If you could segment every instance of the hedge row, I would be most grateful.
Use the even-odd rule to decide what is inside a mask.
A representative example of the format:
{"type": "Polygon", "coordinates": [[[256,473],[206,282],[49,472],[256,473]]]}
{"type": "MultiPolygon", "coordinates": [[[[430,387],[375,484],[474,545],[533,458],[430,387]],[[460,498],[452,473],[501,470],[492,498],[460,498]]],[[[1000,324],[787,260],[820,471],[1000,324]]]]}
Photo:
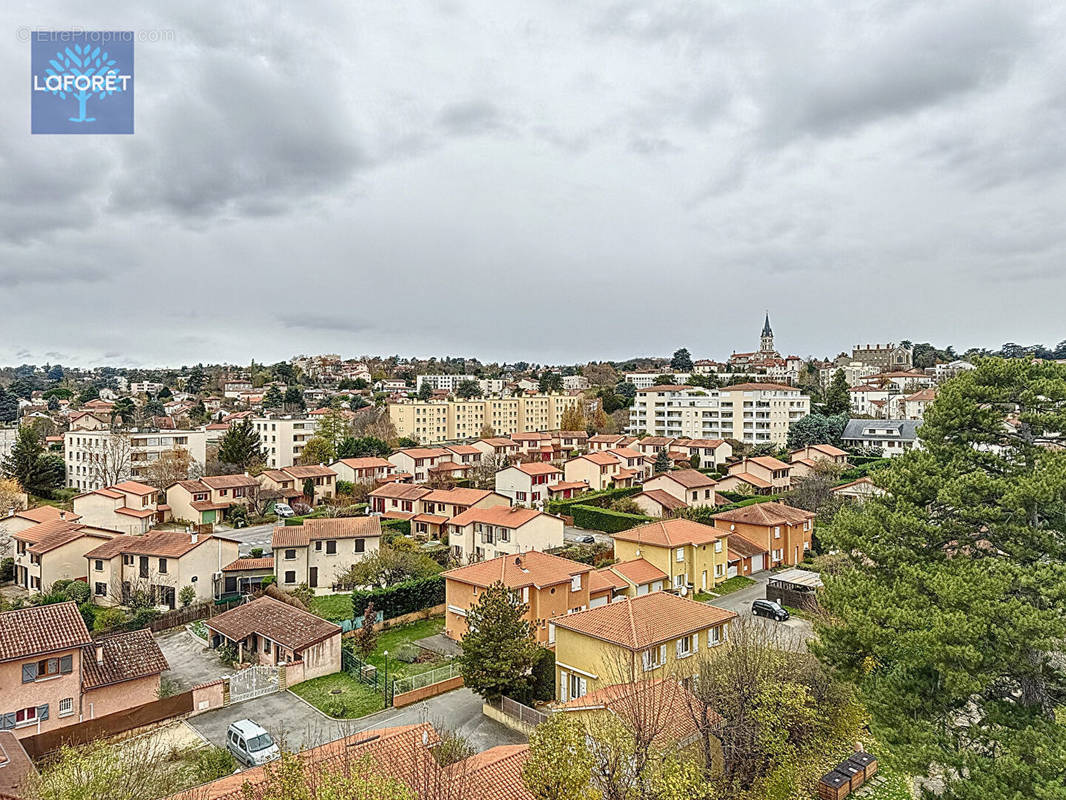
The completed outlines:
{"type": "Polygon", "coordinates": [[[361,617],[368,603],[373,602],[375,610],[383,615],[384,620],[433,607],[445,602],[445,580],[442,573],[425,578],[406,581],[387,587],[352,592],[352,617],[361,617]]]}
{"type": "Polygon", "coordinates": [[[891,458],[880,458],[872,460],[860,465],[854,466],[841,473],[841,480],[848,482],[867,476],[870,472],[885,467],[891,462],[891,458]]]}
{"type": "Polygon", "coordinates": [[[549,513],[571,515],[571,509],[577,505],[601,507],[605,507],[615,500],[637,494],[643,490],[640,486],[604,490],[595,492],[585,492],[571,499],[553,500],[548,503],[549,513]]]}
{"type": "MultiPolygon", "coordinates": [[[[726,491],[716,491],[716,495],[724,498],[728,500],[732,503],[743,503],[744,501],[752,499],[753,495],[726,491]]],[[[762,495],[757,497],[759,502],[775,501],[780,500],[780,496],[776,495],[762,495]]]]}
{"type": "Polygon", "coordinates": [[[575,505],[569,509],[576,527],[610,533],[620,532],[646,523],[657,521],[654,517],[614,511],[607,509],[584,505],[575,505]]]}

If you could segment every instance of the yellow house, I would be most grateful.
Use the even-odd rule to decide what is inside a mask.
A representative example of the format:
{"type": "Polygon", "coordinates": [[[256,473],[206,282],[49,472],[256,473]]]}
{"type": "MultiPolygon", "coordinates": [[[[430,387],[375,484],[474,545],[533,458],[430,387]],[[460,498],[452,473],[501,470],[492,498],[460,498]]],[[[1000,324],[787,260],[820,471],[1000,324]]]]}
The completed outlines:
{"type": "Polygon", "coordinates": [[[610,685],[648,679],[675,679],[692,675],[697,667],[700,652],[716,647],[728,638],[728,625],[737,615],[733,612],[663,592],[654,592],[634,598],[627,597],[605,605],[557,618],[549,624],[554,627],[556,662],[556,699],[564,703],[610,685]]]}
{"type": "Polygon", "coordinates": [[[669,585],[683,594],[690,590],[707,591],[727,579],[728,559],[728,532],[682,518],[676,518],[646,524],[613,535],[616,558],[625,561],[642,557],[669,576],[669,585]]]}

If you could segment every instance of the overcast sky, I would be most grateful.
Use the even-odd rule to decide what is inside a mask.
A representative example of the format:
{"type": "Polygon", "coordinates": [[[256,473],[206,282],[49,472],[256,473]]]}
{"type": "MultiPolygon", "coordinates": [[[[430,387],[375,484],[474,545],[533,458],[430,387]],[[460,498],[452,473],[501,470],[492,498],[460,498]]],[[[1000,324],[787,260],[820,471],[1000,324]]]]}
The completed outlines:
{"type": "Polygon", "coordinates": [[[320,2],[62,2],[5,0],[0,15],[0,361],[128,366],[286,359],[297,353],[465,355],[487,360],[579,361],[667,354],[684,345],[700,358],[756,348],[764,310],[769,309],[781,352],[832,355],[859,342],[910,339],[963,346],[1065,339],[1066,152],[1066,7],[1058,3],[912,2],[576,2],[572,0],[332,0],[320,2]],[[30,136],[29,44],[19,29],[66,29],[159,31],[165,41],[136,43],[136,133],[132,136],[30,136]]]}

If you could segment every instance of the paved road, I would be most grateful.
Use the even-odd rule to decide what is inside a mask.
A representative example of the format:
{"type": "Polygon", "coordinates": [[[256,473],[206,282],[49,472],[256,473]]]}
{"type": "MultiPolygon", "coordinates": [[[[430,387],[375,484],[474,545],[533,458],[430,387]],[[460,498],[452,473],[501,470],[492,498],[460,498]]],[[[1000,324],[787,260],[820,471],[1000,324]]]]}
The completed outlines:
{"type": "Polygon", "coordinates": [[[314,746],[364,730],[427,722],[457,731],[479,752],[497,745],[523,743],[526,737],[482,715],[482,699],[467,689],[459,689],[402,709],[388,709],[359,719],[342,721],[332,720],[290,692],[282,692],[257,698],[192,717],[187,722],[211,743],[224,747],[226,729],[233,722],[247,717],[262,725],[289,750],[314,746]]]}
{"type": "Polygon", "coordinates": [[[752,601],[759,598],[765,598],[766,585],[772,573],[766,571],[750,576],[756,584],[709,601],[709,604],[736,612],[742,617],[762,625],[782,637],[785,645],[798,650],[805,650],[807,641],[813,638],[814,634],[810,621],[794,616],[784,622],[776,622],[763,617],[754,617],[751,612],[752,601]]]}
{"type": "Polygon", "coordinates": [[[613,541],[609,535],[603,532],[588,530],[568,526],[564,528],[564,539],[568,542],[579,542],[585,537],[590,535],[593,536],[596,542],[609,544],[613,541]]]}
{"type": "Polygon", "coordinates": [[[239,549],[240,555],[247,555],[253,547],[259,547],[263,549],[265,554],[269,555],[273,529],[280,523],[269,523],[240,529],[218,530],[221,535],[237,540],[241,543],[239,549]]]}

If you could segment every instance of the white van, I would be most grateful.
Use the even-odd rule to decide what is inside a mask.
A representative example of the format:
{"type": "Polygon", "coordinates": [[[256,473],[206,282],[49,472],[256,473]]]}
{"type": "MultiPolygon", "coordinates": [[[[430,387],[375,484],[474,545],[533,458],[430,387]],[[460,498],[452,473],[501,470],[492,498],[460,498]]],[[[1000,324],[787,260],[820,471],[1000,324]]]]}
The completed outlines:
{"type": "Polygon", "coordinates": [[[248,719],[243,719],[230,725],[227,734],[227,748],[236,759],[247,766],[259,766],[270,762],[280,757],[279,748],[267,731],[255,722],[248,719]]]}

